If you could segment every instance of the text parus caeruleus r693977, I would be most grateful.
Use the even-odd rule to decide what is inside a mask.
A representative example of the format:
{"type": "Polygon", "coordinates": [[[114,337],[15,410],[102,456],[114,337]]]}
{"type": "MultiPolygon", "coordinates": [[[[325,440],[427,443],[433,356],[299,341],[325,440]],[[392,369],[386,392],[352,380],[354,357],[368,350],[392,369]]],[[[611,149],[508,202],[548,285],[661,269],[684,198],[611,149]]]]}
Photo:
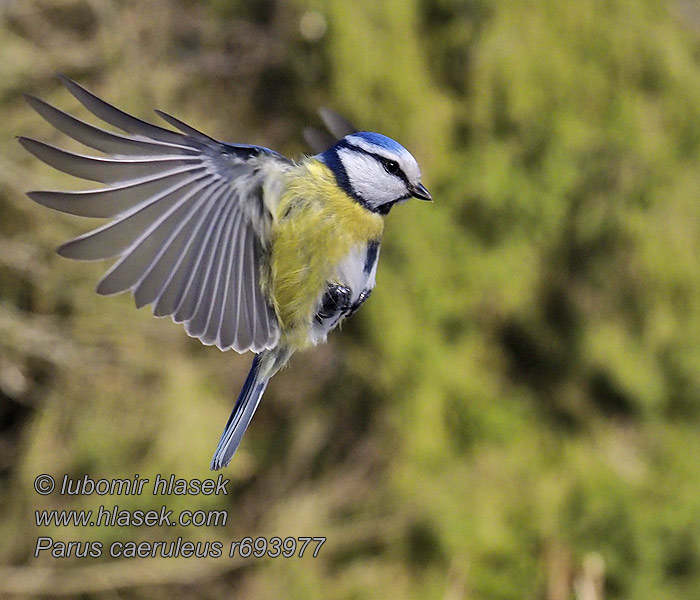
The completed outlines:
{"type": "Polygon", "coordinates": [[[211,468],[216,470],[229,464],[271,378],[297,350],[325,341],[327,334],[366,300],[374,286],[384,217],[392,207],[413,197],[430,201],[416,160],[403,146],[381,134],[358,131],[332,112],[321,113],[334,138],[328,137],[329,148],[322,152],[318,147],[326,138],[312,130],[307,137],[320,153],[295,162],[261,146],[221,143],[162,112],[157,113],[180,131],[162,128],[136,118],[108,104],[64,76],[62,83],[93,115],[125,132],[121,135],[86,123],[30,95],[27,102],[50,124],[81,143],[105,154],[104,158],[75,154],[25,137],[18,140],[30,152],[59,171],[107,185],[101,189],[75,192],[43,191],[29,192],[30,198],[43,205],[73,215],[112,219],[109,223],[60,246],[60,255],[78,260],[118,259],[98,283],[97,292],[106,296],[131,290],[137,306],[152,305],[154,315],[183,323],[188,334],[222,350],[255,351],[254,361],[213,457],[211,468]]]}

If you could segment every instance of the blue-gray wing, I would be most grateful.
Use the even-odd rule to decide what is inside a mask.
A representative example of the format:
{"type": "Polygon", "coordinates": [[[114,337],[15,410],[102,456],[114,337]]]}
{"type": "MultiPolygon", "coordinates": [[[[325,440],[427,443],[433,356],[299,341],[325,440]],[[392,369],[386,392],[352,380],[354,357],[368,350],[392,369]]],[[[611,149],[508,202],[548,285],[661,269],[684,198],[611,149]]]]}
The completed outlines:
{"type": "Polygon", "coordinates": [[[131,291],[138,307],[152,304],[154,316],[171,316],[175,322],[183,323],[188,334],[223,350],[258,351],[276,346],[279,338],[278,320],[260,285],[260,261],[266,247],[270,217],[262,198],[262,184],[271,162],[289,163],[284,157],[266,148],[221,143],[163,113],[158,114],[183,132],[177,132],[142,121],[106,103],[72,81],[61,78],[70,92],[95,116],[127,133],[119,134],[88,124],[32,96],[26,100],[46,121],[74,139],[107,155],[98,157],[75,154],[26,137],[19,140],[27,150],[54,168],[77,177],[107,184],[103,189],[76,192],[40,191],[28,193],[33,200],[58,211],[79,216],[108,218],[110,222],[61,246],[57,252],[66,257],[82,260],[118,258],[96,287],[98,293],[108,295],[131,291]]]}

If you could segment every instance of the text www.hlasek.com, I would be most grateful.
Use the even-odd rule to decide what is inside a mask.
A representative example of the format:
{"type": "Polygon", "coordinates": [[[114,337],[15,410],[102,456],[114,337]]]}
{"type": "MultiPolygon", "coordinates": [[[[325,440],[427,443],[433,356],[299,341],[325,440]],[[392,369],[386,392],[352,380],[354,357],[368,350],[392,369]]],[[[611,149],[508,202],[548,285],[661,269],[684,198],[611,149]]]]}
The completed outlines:
{"type": "Polygon", "coordinates": [[[53,510],[35,511],[37,526],[66,526],[73,525],[81,527],[92,526],[142,527],[173,526],[178,525],[183,527],[226,526],[228,515],[226,510],[195,511],[183,510],[173,517],[174,510],[168,510],[166,506],[162,506],[160,510],[123,510],[116,506],[109,508],[101,505],[96,514],[91,510],[53,510]]]}

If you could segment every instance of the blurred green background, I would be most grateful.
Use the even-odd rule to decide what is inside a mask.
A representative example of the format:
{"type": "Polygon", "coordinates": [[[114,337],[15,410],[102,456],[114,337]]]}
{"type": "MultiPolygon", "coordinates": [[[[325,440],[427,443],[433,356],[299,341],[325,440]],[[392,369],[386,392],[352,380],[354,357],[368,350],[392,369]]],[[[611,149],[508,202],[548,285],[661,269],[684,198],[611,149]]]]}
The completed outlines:
{"type": "Polygon", "coordinates": [[[0,6],[0,565],[0,597],[150,598],[383,598],[575,600],[700,598],[700,3],[689,0],[335,0],[253,1],[5,0],[0,6]],[[317,123],[316,107],[333,106],[360,126],[395,137],[417,156],[435,204],[409,203],[388,216],[376,290],[370,302],[323,346],[298,355],[273,381],[227,475],[232,493],[224,497],[38,497],[32,486],[38,473],[106,478],[175,474],[179,477],[207,477],[209,460],[251,359],[201,346],[178,326],[133,309],[130,297],[100,298],[92,290],[106,265],[68,262],[52,253],[57,244],[90,228],[90,223],[36,206],[23,195],[25,190],[80,187],[23,152],[13,138],[19,133],[77,149],[29,110],[20,95],[27,91],[85,117],[53,75],[61,72],[137,116],[155,120],[151,107],[162,108],[219,139],[262,144],[292,156],[304,152],[302,126],[317,123]],[[39,534],[59,540],[234,540],[246,536],[327,536],[317,559],[60,559],[32,556],[39,534]],[[33,510],[44,508],[159,508],[176,508],[229,510],[227,528],[36,528],[33,510]]]}

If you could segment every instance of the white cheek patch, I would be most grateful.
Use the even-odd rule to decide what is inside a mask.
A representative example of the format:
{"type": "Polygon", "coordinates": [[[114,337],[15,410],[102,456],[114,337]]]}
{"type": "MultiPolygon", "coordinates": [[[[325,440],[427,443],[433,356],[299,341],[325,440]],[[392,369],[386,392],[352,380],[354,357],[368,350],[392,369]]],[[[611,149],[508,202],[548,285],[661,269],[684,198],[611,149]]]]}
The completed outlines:
{"type": "Polygon", "coordinates": [[[416,160],[410,152],[397,144],[397,150],[393,152],[370,142],[358,135],[352,135],[347,138],[353,145],[368,152],[373,153],[386,158],[398,161],[408,180],[412,182],[419,181],[421,177],[420,169],[416,160]]]}
{"type": "Polygon", "coordinates": [[[356,152],[346,148],[342,148],[337,152],[345,170],[350,184],[355,193],[368,203],[375,206],[394,201],[407,193],[405,185],[401,179],[386,172],[383,166],[374,158],[368,155],[356,152]]]}

